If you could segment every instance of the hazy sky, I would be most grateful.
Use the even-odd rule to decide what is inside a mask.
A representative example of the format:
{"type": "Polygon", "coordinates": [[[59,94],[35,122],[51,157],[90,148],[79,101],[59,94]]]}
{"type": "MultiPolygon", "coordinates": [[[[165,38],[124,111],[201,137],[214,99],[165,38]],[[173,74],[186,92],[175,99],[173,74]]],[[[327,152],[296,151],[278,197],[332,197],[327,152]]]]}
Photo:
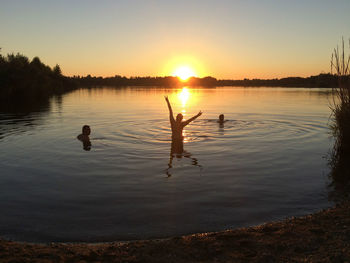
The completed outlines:
{"type": "Polygon", "coordinates": [[[188,65],[201,77],[209,75],[219,78],[239,79],[244,78],[268,78],[294,76],[308,76],[330,71],[330,58],[333,48],[340,42],[343,35],[347,40],[350,36],[350,0],[279,0],[181,1],[154,1],[118,0],[110,1],[84,0],[36,1],[0,0],[0,45],[3,55],[11,52],[22,53],[30,58],[37,56],[45,63],[51,66],[59,63],[65,75],[93,75],[112,76],[116,75],[141,76],[171,75],[178,66],[188,65]]]}

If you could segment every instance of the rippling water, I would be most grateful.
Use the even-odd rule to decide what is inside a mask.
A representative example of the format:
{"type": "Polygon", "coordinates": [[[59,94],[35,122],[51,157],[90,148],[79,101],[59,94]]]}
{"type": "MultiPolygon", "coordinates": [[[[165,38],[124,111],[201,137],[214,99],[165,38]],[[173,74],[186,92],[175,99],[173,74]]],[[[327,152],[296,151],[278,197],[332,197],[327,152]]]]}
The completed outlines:
{"type": "Polygon", "coordinates": [[[17,240],[42,242],[53,241],[105,241],[163,237],[198,232],[214,231],[257,224],[286,217],[306,214],[328,206],[328,170],[326,156],[331,146],[328,127],[329,115],[329,89],[258,88],[168,89],[132,88],[118,89],[109,88],[93,89],[81,89],[52,100],[49,106],[40,111],[29,113],[0,113],[0,212],[0,236],[17,240]],[[182,112],[187,119],[202,109],[203,115],[185,128],[184,155],[170,157],[171,132],[164,95],[169,95],[175,113],[182,112]],[[91,151],[84,151],[82,143],[76,139],[84,124],[91,125],[91,151]],[[216,121],[220,113],[224,113],[227,120],[222,127],[216,121]]]}

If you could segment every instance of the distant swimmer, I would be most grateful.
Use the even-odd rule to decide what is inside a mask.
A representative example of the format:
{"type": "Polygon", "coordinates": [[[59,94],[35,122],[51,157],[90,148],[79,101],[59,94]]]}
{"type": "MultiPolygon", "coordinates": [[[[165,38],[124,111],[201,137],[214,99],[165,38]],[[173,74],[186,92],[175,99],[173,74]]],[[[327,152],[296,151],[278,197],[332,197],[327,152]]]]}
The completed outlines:
{"type": "Polygon", "coordinates": [[[202,115],[202,112],[201,111],[196,115],[189,119],[185,121],[182,121],[183,117],[183,116],[180,112],[176,117],[176,121],[174,118],[173,113],[169,100],[167,96],[165,96],[165,99],[167,103],[169,111],[170,116],[170,121],[172,132],[172,140],[178,141],[182,141],[183,139],[183,135],[182,135],[184,127],[197,118],[202,115]]]}
{"type": "Polygon", "coordinates": [[[91,132],[90,126],[86,125],[85,124],[82,128],[82,134],[79,135],[78,134],[77,139],[83,142],[83,149],[87,151],[90,151],[91,147],[91,144],[89,136],[91,132]]]}
{"type": "Polygon", "coordinates": [[[223,124],[225,122],[224,118],[224,114],[220,114],[219,117],[218,123],[221,124],[223,124]]]}

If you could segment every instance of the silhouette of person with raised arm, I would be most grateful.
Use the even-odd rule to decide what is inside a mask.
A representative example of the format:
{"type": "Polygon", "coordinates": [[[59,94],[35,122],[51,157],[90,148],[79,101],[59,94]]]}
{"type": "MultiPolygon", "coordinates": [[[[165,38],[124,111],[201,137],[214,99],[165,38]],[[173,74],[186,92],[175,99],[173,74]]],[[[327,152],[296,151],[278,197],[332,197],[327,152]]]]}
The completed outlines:
{"type": "MultiPolygon", "coordinates": [[[[168,168],[165,173],[169,176],[171,176],[169,169],[172,168],[172,162],[175,154],[177,158],[181,158],[183,153],[184,153],[183,142],[183,128],[191,122],[203,114],[202,113],[201,111],[196,115],[189,119],[185,121],[182,121],[183,117],[184,116],[180,113],[176,116],[176,120],[174,119],[173,112],[171,106],[171,105],[167,96],[165,96],[165,99],[167,103],[169,111],[169,116],[172,132],[172,139],[170,157],[169,161],[168,168]]],[[[184,156],[192,159],[192,163],[193,165],[201,167],[198,163],[198,159],[191,157],[191,153],[186,153],[184,156]]]]}
{"type": "Polygon", "coordinates": [[[91,132],[90,126],[86,125],[85,124],[82,128],[82,134],[78,135],[77,138],[79,140],[83,143],[83,149],[87,151],[90,151],[91,147],[91,144],[89,136],[91,132]]]}
{"type": "Polygon", "coordinates": [[[189,119],[185,121],[182,121],[183,117],[183,116],[180,112],[176,117],[176,121],[174,118],[172,109],[169,101],[168,96],[165,96],[165,99],[167,103],[169,111],[169,115],[172,132],[172,140],[183,140],[183,134],[182,136],[183,128],[186,126],[191,122],[197,118],[202,115],[202,112],[201,111],[196,115],[189,119]]]}

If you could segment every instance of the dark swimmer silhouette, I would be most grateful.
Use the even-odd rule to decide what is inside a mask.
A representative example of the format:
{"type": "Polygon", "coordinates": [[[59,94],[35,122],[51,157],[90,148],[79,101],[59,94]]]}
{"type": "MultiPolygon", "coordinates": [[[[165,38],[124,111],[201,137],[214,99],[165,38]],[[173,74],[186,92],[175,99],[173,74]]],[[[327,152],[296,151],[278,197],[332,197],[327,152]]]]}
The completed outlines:
{"type": "Polygon", "coordinates": [[[217,121],[219,124],[221,129],[222,128],[224,127],[224,124],[227,120],[224,119],[224,114],[220,114],[219,117],[218,121],[217,121]]]}
{"type": "Polygon", "coordinates": [[[171,146],[170,157],[168,165],[168,169],[166,169],[166,174],[167,174],[169,178],[171,175],[169,171],[172,167],[172,164],[174,156],[178,158],[182,158],[182,156],[192,159],[192,164],[201,168],[201,167],[198,163],[197,159],[192,157],[190,153],[184,151],[183,142],[184,137],[183,136],[183,128],[191,122],[203,114],[202,113],[201,111],[196,115],[189,119],[185,121],[182,121],[183,117],[184,116],[180,113],[176,116],[176,120],[174,119],[173,112],[171,106],[171,105],[167,96],[165,96],[165,99],[167,103],[169,111],[169,115],[172,132],[172,141],[171,146]]]}
{"type": "Polygon", "coordinates": [[[91,144],[89,136],[91,132],[90,126],[86,125],[85,124],[82,128],[82,134],[78,135],[77,138],[79,140],[83,143],[83,149],[87,151],[90,151],[91,149],[91,144]]]}
{"type": "Polygon", "coordinates": [[[223,124],[225,122],[224,118],[224,114],[220,114],[219,117],[218,123],[223,124]]]}

